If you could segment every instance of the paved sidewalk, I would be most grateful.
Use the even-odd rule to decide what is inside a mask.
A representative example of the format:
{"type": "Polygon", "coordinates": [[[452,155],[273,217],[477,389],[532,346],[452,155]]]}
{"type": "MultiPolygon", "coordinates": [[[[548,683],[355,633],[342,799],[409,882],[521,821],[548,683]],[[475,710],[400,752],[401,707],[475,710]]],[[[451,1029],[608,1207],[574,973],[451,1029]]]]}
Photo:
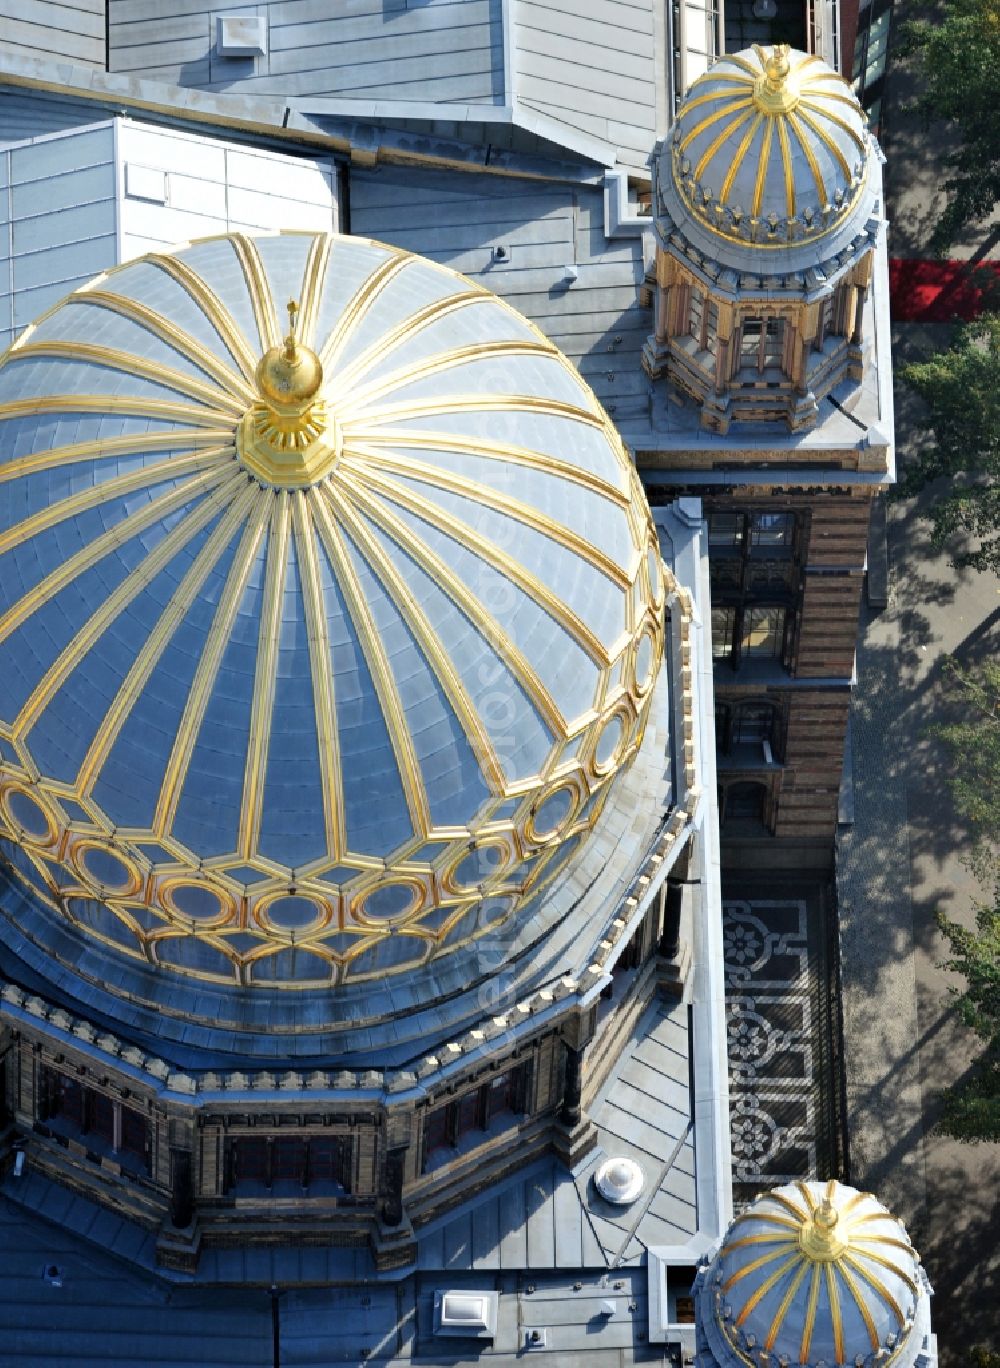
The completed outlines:
{"type": "MultiPolygon", "coordinates": [[[[956,1018],[949,988],[955,980],[939,966],[947,948],[934,923],[935,908],[971,924],[978,889],[962,862],[968,838],[954,812],[945,782],[946,756],[925,733],[931,722],[944,715],[940,683],[944,655],[952,653],[967,664],[1000,652],[1000,584],[993,575],[954,571],[946,557],[932,553],[917,504],[889,510],[889,607],[863,620],[853,712],[854,824],[840,833],[838,880],[841,916],[848,1116],[852,1182],[872,1189],[905,1220],[935,1286],[934,1317],[945,1365],[966,1362],[962,1349],[979,1342],[1000,1350],[1000,1145],[962,1145],[932,1133],[941,1089],[966,1069],[976,1044],[956,1018]]],[[[893,331],[896,366],[944,342],[946,330],[899,324],[893,331]]],[[[913,396],[898,390],[897,441],[903,462],[923,433],[913,396]]]]}
{"type": "MultiPolygon", "coordinates": [[[[854,826],[842,829],[838,860],[850,1170],[853,1183],[873,1189],[905,1220],[935,1288],[933,1315],[943,1364],[951,1368],[968,1363],[968,1348],[978,1343],[1000,1352],[1000,1145],[962,1145],[934,1133],[942,1089],[966,1070],[978,1044],[957,1019],[950,990],[958,981],[939,966],[948,949],[933,919],[938,908],[971,926],[980,893],[962,861],[968,835],[955,814],[946,783],[946,755],[927,735],[928,725],[945,716],[941,687],[943,657],[951,652],[968,665],[1000,651],[1000,582],[992,575],[957,571],[928,545],[928,524],[918,516],[928,497],[891,508],[888,519],[888,602],[882,613],[869,612],[862,622],[853,710],[854,826]]],[[[940,124],[929,130],[906,107],[917,92],[913,74],[891,57],[883,114],[891,258],[928,259],[928,240],[945,201],[947,137],[940,124]]],[[[892,331],[895,368],[947,345],[950,329],[939,324],[896,322],[892,331]]],[[[897,457],[902,470],[927,438],[917,398],[896,383],[897,457]]],[[[948,252],[952,259],[986,263],[1000,258],[1000,216],[967,232],[948,252]]],[[[895,0],[893,26],[917,14],[935,16],[934,3],[895,0]]]]}
{"type": "Polygon", "coordinates": [[[833,960],[836,915],[829,878],[820,874],[730,873],[723,879],[723,916],[734,1199],[738,1207],[777,1185],[818,1175],[842,1177],[843,1153],[839,1090],[841,1077],[833,960]]]}

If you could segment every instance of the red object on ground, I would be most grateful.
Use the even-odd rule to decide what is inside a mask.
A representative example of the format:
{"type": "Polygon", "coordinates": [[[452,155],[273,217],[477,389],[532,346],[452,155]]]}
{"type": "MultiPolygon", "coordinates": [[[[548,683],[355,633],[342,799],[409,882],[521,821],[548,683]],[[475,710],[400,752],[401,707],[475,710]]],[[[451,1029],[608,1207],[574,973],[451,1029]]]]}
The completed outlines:
{"type": "Polygon", "coordinates": [[[897,321],[950,322],[957,318],[969,320],[977,316],[983,309],[1000,305],[1000,262],[936,261],[900,259],[889,259],[891,316],[897,321]]]}

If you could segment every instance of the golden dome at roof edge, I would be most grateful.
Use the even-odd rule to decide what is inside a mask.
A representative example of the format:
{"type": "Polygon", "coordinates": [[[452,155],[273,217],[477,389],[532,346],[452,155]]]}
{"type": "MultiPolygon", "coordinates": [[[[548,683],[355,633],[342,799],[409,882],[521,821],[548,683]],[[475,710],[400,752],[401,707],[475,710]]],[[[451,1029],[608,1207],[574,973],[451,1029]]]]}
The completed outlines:
{"type": "Polygon", "coordinates": [[[762,1195],[735,1218],[713,1264],[714,1318],[732,1354],[751,1368],[758,1368],[762,1352],[776,1362],[844,1364],[864,1360],[888,1362],[911,1330],[923,1287],[919,1260],[901,1224],[873,1196],[832,1180],[826,1183],[799,1181],[762,1195]]]}
{"type": "Polygon", "coordinates": [[[85,935],[120,953],[206,982],[318,987],[405,972],[492,931],[530,905],[598,825],[618,774],[641,746],[662,658],[667,583],[647,503],[617,432],[574,366],[531,324],[488,290],[416,255],[361,238],[294,233],[214,238],[116,267],[68,296],[24,332],[0,360],[0,833],[24,882],[85,935]],[[292,296],[301,309],[283,342],[279,309],[292,296]]]}
{"type": "Polygon", "coordinates": [[[749,246],[782,247],[826,235],[851,215],[866,182],[872,145],[865,114],[846,81],[820,58],[779,45],[769,48],[757,45],[743,52],[722,56],[692,86],[679,107],[668,145],[671,179],[687,211],[714,233],[749,246]]]}

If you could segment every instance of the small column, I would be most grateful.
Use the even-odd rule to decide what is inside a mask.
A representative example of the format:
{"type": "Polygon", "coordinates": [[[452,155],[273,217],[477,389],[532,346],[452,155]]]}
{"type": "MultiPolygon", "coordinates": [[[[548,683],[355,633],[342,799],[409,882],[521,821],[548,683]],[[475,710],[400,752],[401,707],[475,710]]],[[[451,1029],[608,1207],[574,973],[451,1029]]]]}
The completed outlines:
{"type": "Polygon", "coordinates": [[[582,1071],[584,1047],[575,1048],[567,1046],[566,1053],[565,1079],[563,1099],[559,1120],[565,1125],[576,1126],[581,1118],[582,1080],[582,1071]]]}
{"type": "Polygon", "coordinates": [[[691,966],[690,927],[686,925],[684,883],[677,879],[670,878],[662,891],[662,925],[658,949],[657,985],[663,995],[674,998],[683,998],[691,966]]]}
{"type": "Polygon", "coordinates": [[[818,415],[818,404],[810,382],[809,363],[820,322],[820,308],[819,303],[805,306],[790,325],[795,329],[793,348],[793,370],[792,379],[794,393],[788,415],[789,428],[794,432],[813,425],[818,415]]]}
{"type": "Polygon", "coordinates": [[[652,379],[658,379],[667,373],[669,360],[669,343],[673,297],[676,292],[674,265],[663,249],[657,248],[656,265],[656,290],[654,308],[654,331],[648,338],[643,348],[642,359],[643,368],[652,379]]]}
{"type": "Polygon", "coordinates": [[[200,1254],[201,1234],[195,1206],[192,1155],[189,1149],[170,1145],[170,1198],[169,1213],[161,1225],[156,1244],[157,1263],[161,1266],[189,1273],[196,1271],[200,1254]]]}
{"type": "Polygon", "coordinates": [[[870,250],[855,267],[852,278],[852,307],[853,315],[850,328],[846,330],[851,346],[859,349],[862,340],[863,332],[863,313],[865,296],[871,282],[873,261],[873,254],[870,250]]]}
{"type": "Polygon", "coordinates": [[[385,1185],[383,1198],[371,1239],[372,1253],[377,1267],[383,1271],[408,1267],[416,1260],[417,1246],[412,1225],[406,1213],[403,1198],[403,1181],[407,1150],[401,1149],[388,1152],[384,1166],[385,1185]]]}
{"type": "Polygon", "coordinates": [[[386,1227],[395,1228],[401,1225],[403,1220],[403,1183],[407,1150],[406,1146],[388,1150],[385,1162],[384,1196],[382,1207],[382,1220],[386,1227]]]}
{"type": "Polygon", "coordinates": [[[683,885],[669,878],[662,892],[663,915],[659,946],[659,953],[668,959],[676,956],[680,943],[681,916],[683,895],[683,885]]]}
{"type": "Polygon", "coordinates": [[[185,1149],[172,1148],[170,1155],[170,1222],[178,1229],[184,1229],[191,1225],[194,1214],[194,1197],[191,1153],[185,1149]]]}
{"type": "Polygon", "coordinates": [[[575,1045],[564,1040],[565,1066],[562,1104],[553,1131],[554,1150],[568,1168],[572,1169],[597,1145],[597,1131],[594,1122],[584,1113],[582,1105],[583,1083],[583,1067],[586,1042],[578,1041],[575,1045]]]}
{"type": "Polygon", "coordinates": [[[724,434],[728,431],[730,420],[729,412],[732,363],[732,342],[736,319],[734,307],[730,304],[719,303],[715,359],[714,391],[707,394],[702,408],[701,425],[708,430],[724,434]]]}

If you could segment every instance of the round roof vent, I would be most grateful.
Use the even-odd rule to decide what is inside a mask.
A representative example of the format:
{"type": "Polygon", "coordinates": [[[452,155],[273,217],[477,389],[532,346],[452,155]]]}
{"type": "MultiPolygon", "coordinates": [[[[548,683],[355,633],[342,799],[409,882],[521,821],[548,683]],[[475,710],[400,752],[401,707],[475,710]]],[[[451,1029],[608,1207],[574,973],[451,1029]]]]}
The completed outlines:
{"type": "Polygon", "coordinates": [[[642,1190],[644,1183],[644,1176],[641,1167],[633,1160],[619,1155],[605,1160],[597,1169],[594,1178],[595,1186],[602,1197],[616,1205],[626,1205],[634,1202],[642,1190]]]}

